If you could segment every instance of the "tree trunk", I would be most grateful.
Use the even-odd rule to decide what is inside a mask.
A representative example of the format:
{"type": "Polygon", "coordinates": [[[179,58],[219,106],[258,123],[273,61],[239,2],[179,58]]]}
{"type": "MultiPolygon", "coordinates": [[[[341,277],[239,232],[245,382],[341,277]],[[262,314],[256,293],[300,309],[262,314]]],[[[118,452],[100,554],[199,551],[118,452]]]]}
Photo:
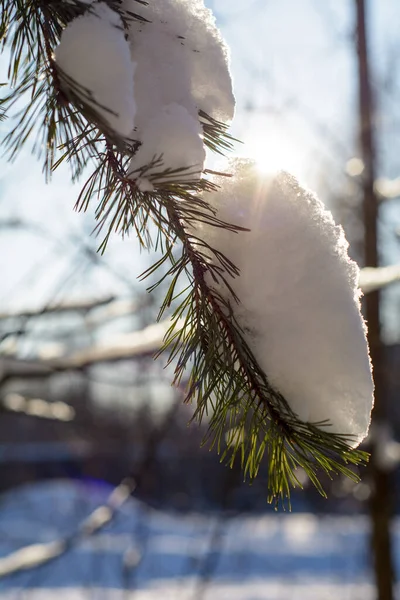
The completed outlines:
{"type": "MultiPolygon", "coordinates": [[[[360,148],[365,167],[363,175],[364,250],[365,266],[374,267],[379,266],[378,238],[378,201],[374,190],[375,172],[374,111],[370,77],[366,21],[366,0],[355,0],[357,19],[357,45],[359,80],[359,118],[360,148]]],[[[394,600],[393,590],[394,574],[391,539],[392,495],[392,484],[390,474],[376,459],[376,448],[380,441],[375,438],[372,444],[371,457],[369,469],[371,488],[369,507],[371,520],[371,548],[373,557],[378,600],[394,600]]],[[[373,414],[373,421],[376,426],[385,425],[386,419],[386,405],[385,380],[383,366],[384,355],[381,341],[380,322],[380,296],[378,291],[367,295],[365,299],[366,318],[368,325],[368,336],[374,373],[375,389],[375,406],[373,414]]]]}

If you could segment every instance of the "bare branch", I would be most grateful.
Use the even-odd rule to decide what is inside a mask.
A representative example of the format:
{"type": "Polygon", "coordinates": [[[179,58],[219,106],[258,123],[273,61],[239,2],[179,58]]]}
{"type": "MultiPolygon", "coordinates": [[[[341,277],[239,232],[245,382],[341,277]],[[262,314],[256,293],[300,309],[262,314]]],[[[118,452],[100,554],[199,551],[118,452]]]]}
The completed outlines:
{"type": "Polygon", "coordinates": [[[7,393],[3,399],[3,406],[7,411],[22,413],[28,416],[57,421],[72,421],[75,417],[75,409],[67,403],[60,401],[51,402],[47,401],[42,398],[33,398],[17,393],[7,393]]]}
{"type": "Polygon", "coordinates": [[[55,313],[76,312],[81,312],[85,313],[97,308],[110,304],[116,300],[115,296],[111,295],[106,297],[95,300],[87,300],[67,301],[54,304],[50,304],[41,309],[29,309],[16,313],[8,312],[0,313],[0,320],[3,320],[15,318],[32,318],[55,313]]]}
{"type": "Polygon", "coordinates": [[[366,267],[362,269],[360,273],[359,286],[364,293],[367,294],[381,289],[400,281],[400,265],[393,265],[391,266],[374,268],[372,267],[366,267]]]}
{"type": "Polygon", "coordinates": [[[109,497],[106,504],[98,508],[86,519],[81,523],[76,532],[65,538],[48,543],[31,545],[20,549],[3,558],[0,559],[0,578],[6,577],[15,573],[36,568],[44,564],[46,564],[66,553],[70,548],[84,539],[93,535],[98,532],[111,522],[117,511],[127,500],[135,489],[136,485],[132,479],[126,479],[116,488],[113,491],[109,497]]]}
{"type": "Polygon", "coordinates": [[[13,358],[0,358],[0,382],[4,383],[5,380],[12,378],[46,377],[58,372],[83,369],[92,365],[105,362],[113,362],[127,359],[154,355],[163,345],[165,335],[170,325],[170,320],[165,320],[160,323],[149,326],[142,330],[118,336],[103,344],[97,344],[76,352],[68,356],[55,359],[31,360],[21,360],[13,358]]]}
{"type": "Polygon", "coordinates": [[[80,525],[75,532],[58,540],[49,543],[29,545],[14,552],[5,557],[0,559],[0,579],[22,571],[30,570],[49,563],[63,555],[84,540],[96,534],[113,520],[117,512],[130,497],[136,488],[140,488],[142,482],[157,455],[157,451],[160,444],[169,430],[171,423],[175,416],[177,407],[182,398],[178,397],[169,410],[160,426],[154,428],[147,442],[146,451],[137,469],[135,469],[131,476],[125,479],[113,490],[106,503],[93,511],[80,525]]]}

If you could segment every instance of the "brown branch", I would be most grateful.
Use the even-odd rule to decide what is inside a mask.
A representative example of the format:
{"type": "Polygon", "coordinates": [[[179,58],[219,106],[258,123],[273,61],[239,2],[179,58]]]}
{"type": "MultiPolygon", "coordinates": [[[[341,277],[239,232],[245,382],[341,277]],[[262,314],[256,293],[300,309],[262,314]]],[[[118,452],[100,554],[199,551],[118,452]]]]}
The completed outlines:
{"type": "MultiPolygon", "coordinates": [[[[214,313],[218,315],[218,319],[222,325],[231,346],[235,351],[240,364],[240,368],[248,385],[250,390],[253,391],[258,399],[257,409],[264,410],[263,417],[268,418],[268,415],[280,429],[285,436],[290,436],[291,432],[288,424],[277,409],[265,396],[261,387],[256,373],[238,350],[236,342],[232,333],[232,329],[233,325],[231,321],[221,308],[220,303],[211,289],[205,280],[206,267],[199,258],[190,241],[183,226],[180,221],[175,209],[172,205],[168,210],[171,222],[172,222],[192,265],[194,278],[196,309],[199,313],[201,299],[205,298],[210,304],[214,313]],[[200,296],[197,292],[198,288],[201,292],[200,296]]],[[[279,398],[280,394],[271,388],[271,393],[279,398]]],[[[190,400],[191,392],[190,389],[186,401],[190,400]]],[[[254,358],[252,357],[255,364],[257,364],[254,358]]]]}
{"type": "Polygon", "coordinates": [[[98,344],[76,352],[68,356],[55,359],[31,360],[21,360],[13,358],[0,358],[0,384],[12,378],[41,378],[50,376],[55,373],[73,370],[81,370],[96,364],[115,362],[131,358],[152,357],[162,347],[165,334],[171,323],[167,320],[160,323],[149,326],[142,330],[119,336],[104,345],[98,344]]]}
{"type": "Polygon", "coordinates": [[[80,312],[87,313],[94,309],[108,305],[116,301],[116,297],[112,295],[96,300],[85,300],[69,301],[62,303],[50,304],[40,309],[28,309],[16,313],[10,312],[6,312],[0,313],[0,320],[13,319],[27,319],[44,316],[50,314],[56,314],[68,312],[80,312]]]}

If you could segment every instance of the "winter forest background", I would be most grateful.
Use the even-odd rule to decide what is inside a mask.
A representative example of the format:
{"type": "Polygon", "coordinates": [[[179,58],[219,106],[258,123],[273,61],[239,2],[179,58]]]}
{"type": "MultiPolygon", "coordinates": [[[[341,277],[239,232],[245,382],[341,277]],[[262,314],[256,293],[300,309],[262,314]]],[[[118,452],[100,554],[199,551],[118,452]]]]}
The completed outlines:
{"type": "MultiPolygon", "coordinates": [[[[155,322],[158,310],[157,294],[146,295],[146,283],[136,279],[152,262],[133,239],[112,239],[106,256],[97,255],[93,214],[72,211],[77,194],[66,169],[58,169],[50,186],[45,184],[39,165],[27,148],[15,164],[1,160],[0,202],[0,598],[53,598],[55,593],[66,598],[152,598],[271,600],[342,598],[348,600],[376,598],[375,581],[381,581],[379,600],[391,600],[382,583],[400,569],[400,473],[398,467],[400,456],[400,283],[393,282],[381,290],[384,415],[364,446],[376,450],[375,467],[362,470],[362,483],[356,484],[345,478],[325,482],[329,499],[323,499],[310,485],[293,495],[292,514],[275,513],[266,501],[266,473],[262,471],[252,487],[242,481],[240,469],[228,470],[208,448],[200,448],[203,432],[195,425],[187,426],[193,410],[182,403],[183,392],[170,387],[171,376],[161,360],[153,361],[164,332],[155,322]],[[375,559],[383,547],[385,561],[375,559]],[[21,555],[15,551],[37,544],[21,555]]],[[[364,245],[362,163],[359,142],[360,114],[356,0],[207,0],[229,45],[238,108],[231,133],[246,144],[246,155],[255,158],[262,169],[284,167],[317,193],[345,229],[352,257],[363,267],[364,245]]],[[[396,0],[369,0],[366,4],[376,143],[375,192],[379,199],[379,252],[382,266],[400,265],[400,3],[396,0]]],[[[0,59],[1,73],[6,69],[4,57],[0,59]]]]}

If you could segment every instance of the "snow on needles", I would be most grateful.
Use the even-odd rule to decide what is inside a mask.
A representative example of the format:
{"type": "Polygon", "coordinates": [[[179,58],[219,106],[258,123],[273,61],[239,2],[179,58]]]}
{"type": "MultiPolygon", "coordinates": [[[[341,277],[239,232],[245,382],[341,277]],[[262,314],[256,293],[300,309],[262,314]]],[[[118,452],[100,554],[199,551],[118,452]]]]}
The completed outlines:
{"type": "MultiPolygon", "coordinates": [[[[205,160],[202,126],[198,114],[202,111],[227,125],[233,117],[235,104],[229,67],[229,53],[217,27],[212,12],[204,6],[204,0],[154,0],[146,6],[132,0],[121,0],[121,12],[126,16],[124,29],[120,16],[103,2],[92,2],[86,13],[72,21],[64,30],[56,53],[56,62],[63,72],[85,90],[78,93],[118,135],[142,142],[128,169],[133,179],[138,177],[138,169],[145,169],[157,158],[159,162],[146,171],[149,180],[156,179],[157,172],[187,168],[184,179],[181,171],[175,175],[177,181],[200,180],[205,160]],[[133,18],[132,13],[143,17],[143,21],[133,18]]],[[[143,189],[151,189],[151,184],[142,176],[143,189]]]]}
{"type": "Polygon", "coordinates": [[[142,145],[131,161],[129,169],[131,174],[138,178],[138,185],[142,187],[146,179],[146,174],[140,172],[144,165],[150,165],[154,162],[151,172],[158,182],[170,180],[174,178],[182,182],[199,179],[202,171],[205,159],[205,150],[203,142],[202,128],[198,118],[191,116],[183,106],[176,104],[172,104],[163,108],[157,116],[149,122],[148,126],[143,132],[142,145]],[[164,174],[167,166],[173,172],[169,174],[157,177],[157,170],[164,174]],[[135,174],[137,168],[140,173],[135,174]]]}
{"type": "MultiPolygon", "coordinates": [[[[274,387],[283,394],[292,409],[302,421],[318,423],[329,419],[331,425],[327,431],[354,436],[351,444],[357,446],[367,434],[373,402],[373,384],[364,322],[360,312],[357,265],[347,256],[348,245],[341,227],[335,225],[333,218],[316,196],[302,188],[295,178],[286,173],[262,177],[252,161],[237,159],[230,163],[228,172],[233,173],[233,178],[214,177],[221,189],[206,196],[211,205],[218,210],[218,218],[252,230],[237,234],[200,223],[196,233],[212,247],[227,256],[241,271],[231,285],[241,302],[234,305],[234,311],[257,361],[274,387]]],[[[229,292],[222,283],[218,291],[226,297],[229,292]]]]}
{"type": "Polygon", "coordinates": [[[62,32],[60,43],[55,51],[56,63],[64,74],[73,81],[72,89],[86,103],[120,136],[126,137],[132,134],[136,109],[133,86],[135,66],[131,59],[129,43],[125,40],[123,26],[120,16],[103,2],[93,3],[85,14],[73,20],[62,32]]]}
{"type": "MultiPolygon", "coordinates": [[[[150,159],[161,157],[162,165],[158,164],[147,172],[155,181],[165,181],[156,174],[162,170],[188,168],[186,175],[175,173],[176,180],[185,181],[200,179],[205,159],[201,128],[199,124],[199,110],[226,124],[233,118],[235,102],[229,68],[228,50],[216,26],[212,12],[204,6],[203,0],[153,0],[148,6],[140,8],[134,0],[123,0],[122,7],[126,12],[139,12],[148,22],[131,21],[128,33],[133,59],[137,65],[135,76],[135,88],[137,107],[136,129],[135,136],[144,144],[132,161],[128,171],[135,177],[134,171],[149,164],[150,159]]],[[[138,180],[142,186],[143,177],[138,180]]],[[[166,180],[172,180],[171,174],[166,180]]]]}
{"type": "MultiPolygon", "coordinates": [[[[138,13],[149,21],[148,23],[132,22],[128,33],[131,44],[133,58],[138,64],[135,80],[139,90],[146,85],[153,85],[163,99],[165,105],[174,102],[183,105],[190,113],[193,103],[197,110],[202,110],[217,120],[228,123],[233,119],[235,104],[229,67],[229,51],[215,23],[215,19],[211,10],[205,7],[203,0],[152,0],[148,6],[141,8],[135,0],[122,0],[122,8],[127,11],[138,13]],[[146,66],[141,71],[141,64],[146,66]]],[[[150,104],[149,110],[157,108],[158,97],[145,94],[145,102],[150,104]]],[[[147,110],[143,105],[142,110],[147,110]]]]}

